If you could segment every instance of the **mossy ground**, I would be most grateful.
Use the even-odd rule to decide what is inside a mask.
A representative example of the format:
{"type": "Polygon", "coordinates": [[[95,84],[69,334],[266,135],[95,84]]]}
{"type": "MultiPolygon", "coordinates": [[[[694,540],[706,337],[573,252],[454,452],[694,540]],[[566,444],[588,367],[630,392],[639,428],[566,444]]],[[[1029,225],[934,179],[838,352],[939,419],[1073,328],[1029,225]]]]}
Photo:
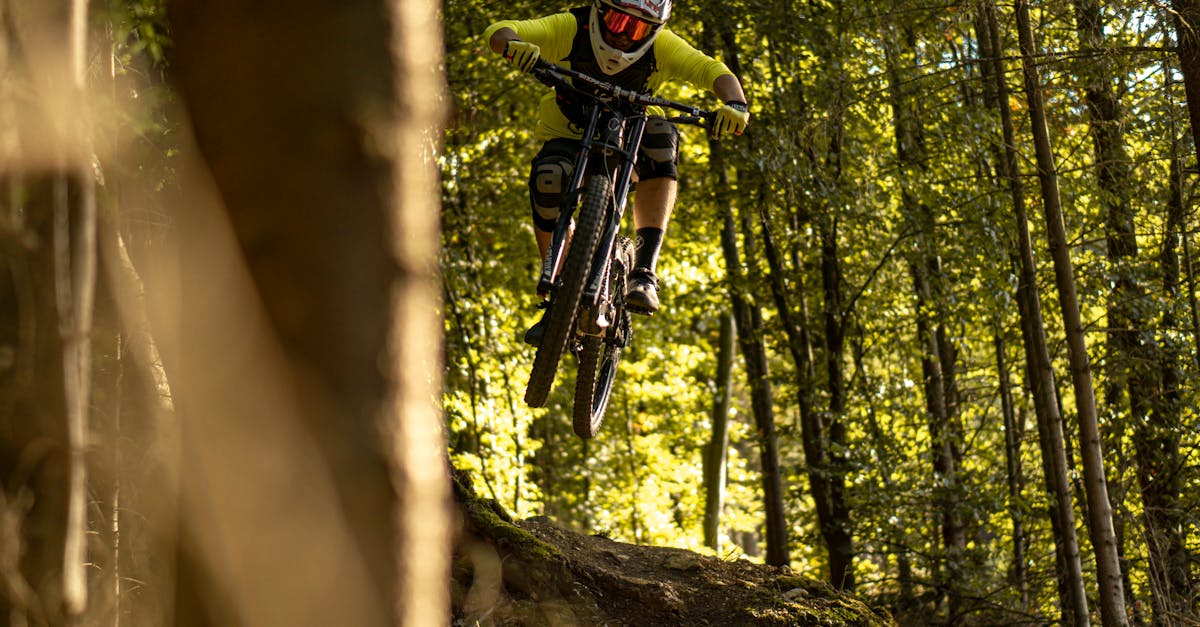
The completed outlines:
{"type": "Polygon", "coordinates": [[[513,522],[499,506],[475,496],[459,482],[455,489],[465,518],[456,554],[453,587],[455,625],[605,625],[618,626],[691,625],[801,625],[882,627],[896,624],[886,612],[870,608],[856,598],[841,594],[826,584],[796,575],[788,570],[742,560],[729,561],[672,548],[633,545],[569,530],[544,517],[513,522]]]}

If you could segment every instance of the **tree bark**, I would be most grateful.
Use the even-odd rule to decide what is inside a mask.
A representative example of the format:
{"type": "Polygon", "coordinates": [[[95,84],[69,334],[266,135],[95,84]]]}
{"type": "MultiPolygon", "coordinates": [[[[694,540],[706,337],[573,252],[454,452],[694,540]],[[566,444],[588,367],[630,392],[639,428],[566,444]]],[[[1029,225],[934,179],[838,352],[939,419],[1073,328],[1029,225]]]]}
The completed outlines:
{"type": "Polygon", "coordinates": [[[1012,560],[1009,572],[1009,580],[1018,591],[1022,610],[1028,611],[1030,605],[1026,551],[1028,538],[1025,529],[1025,515],[1020,506],[1025,480],[1021,455],[1021,443],[1024,437],[1024,422],[1018,419],[1013,397],[1008,362],[1005,354],[1006,346],[998,323],[994,339],[1001,406],[1004,424],[1006,473],[1008,483],[1009,513],[1013,529],[1012,539],[1013,543],[1012,560]]]}
{"type": "Polygon", "coordinates": [[[176,0],[168,9],[176,48],[173,64],[199,150],[220,194],[223,213],[196,176],[185,182],[189,202],[181,216],[183,319],[167,360],[182,376],[173,376],[184,426],[183,505],[178,624],[441,625],[448,623],[449,485],[437,403],[440,370],[436,269],[438,203],[429,142],[439,135],[440,33],[433,5],[362,0],[345,3],[176,0]]]}
{"type": "Polygon", "coordinates": [[[942,324],[944,307],[937,297],[942,291],[940,284],[940,265],[934,217],[928,205],[914,194],[926,168],[922,122],[906,80],[901,75],[899,53],[895,48],[896,33],[886,47],[897,161],[902,179],[901,205],[907,218],[907,227],[916,234],[916,248],[910,252],[909,265],[915,299],[916,325],[923,373],[927,423],[929,427],[935,504],[941,519],[941,541],[945,553],[939,575],[941,587],[948,592],[948,615],[951,623],[957,620],[964,601],[962,589],[966,539],[958,477],[960,428],[956,426],[957,417],[952,413],[954,350],[946,344],[946,334],[942,324]]]}
{"type": "Polygon", "coordinates": [[[729,413],[732,391],[732,369],[736,338],[736,330],[732,313],[722,314],[717,346],[717,368],[714,381],[715,393],[711,418],[712,432],[704,452],[704,481],[705,496],[704,545],[716,551],[720,550],[720,521],[725,491],[727,453],[729,438],[729,413]]]}
{"type": "Polygon", "coordinates": [[[1080,627],[1091,624],[1075,527],[1074,511],[1054,375],[1051,365],[1037,288],[1037,280],[1016,148],[1015,132],[1001,52],[1004,48],[994,2],[988,2],[983,9],[992,47],[990,76],[995,86],[995,106],[998,110],[1002,129],[1002,145],[997,163],[1000,178],[1008,183],[1014,213],[1016,242],[1010,243],[1018,274],[1017,301],[1025,347],[1027,378],[1034,399],[1045,480],[1052,499],[1051,518],[1054,532],[1059,573],[1061,605],[1064,623],[1080,627]]]}
{"type": "Polygon", "coordinates": [[[1065,327],[1078,421],[1089,517],[1088,527],[1095,555],[1102,618],[1105,625],[1128,625],[1124,590],[1107,487],[1091,371],[1064,223],[1056,169],[1046,120],[1042,90],[1034,57],[1037,53],[1033,39],[1028,0],[1017,0],[1017,19],[1025,87],[1035,147],[1049,247],[1054,264],[1057,289],[1065,327]]]}
{"type": "Polygon", "coordinates": [[[31,6],[0,3],[0,62],[6,85],[0,97],[6,113],[4,135],[13,139],[2,158],[6,165],[3,291],[0,325],[15,355],[0,375],[1,432],[0,475],[7,478],[0,504],[0,516],[8,533],[0,541],[0,570],[10,584],[0,594],[12,610],[6,620],[65,625],[75,621],[87,605],[86,451],[91,389],[91,342],[96,274],[95,217],[95,184],[90,167],[91,147],[84,96],[87,6],[82,0],[60,0],[31,6]]]}
{"type": "MultiPolygon", "coordinates": [[[[717,173],[715,192],[722,219],[721,246],[729,282],[731,302],[738,331],[738,343],[743,357],[751,391],[751,401],[760,453],[767,547],[766,563],[781,566],[789,564],[788,529],[783,499],[784,493],[775,423],[773,393],[770,379],[761,308],[752,301],[738,248],[737,231],[724,161],[724,148],[714,140],[710,140],[710,156],[713,171],[717,173]]],[[[735,55],[726,60],[736,75],[740,68],[735,55]]],[[[747,265],[753,267],[753,254],[748,250],[746,254],[747,265]]],[[[723,33],[728,47],[733,34],[723,33]]],[[[747,237],[745,243],[748,248],[753,241],[747,237]]],[[[712,30],[706,27],[706,36],[711,36],[712,30]]]]}
{"type": "Polygon", "coordinates": [[[1177,44],[1176,48],[1180,63],[1180,69],[1184,79],[1187,107],[1189,115],[1194,149],[1200,151],[1200,0],[1171,0],[1175,22],[1177,44]]]}

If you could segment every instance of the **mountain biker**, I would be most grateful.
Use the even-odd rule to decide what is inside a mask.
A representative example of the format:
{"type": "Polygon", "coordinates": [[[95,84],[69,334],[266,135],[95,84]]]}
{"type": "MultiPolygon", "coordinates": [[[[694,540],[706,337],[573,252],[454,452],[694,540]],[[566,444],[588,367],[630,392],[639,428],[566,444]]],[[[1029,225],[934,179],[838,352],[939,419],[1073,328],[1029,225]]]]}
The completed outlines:
{"type": "MultiPolygon", "coordinates": [[[[749,122],[745,95],[739,80],[724,64],[700,52],[664,26],[672,11],[672,0],[592,0],[594,4],[535,19],[519,21],[507,20],[494,23],[483,33],[492,51],[501,55],[523,73],[530,71],[540,57],[627,89],[651,94],[667,81],[684,81],[712,91],[724,104],[717,110],[711,133],[716,138],[742,133],[749,122]]],[[[636,166],[637,185],[634,200],[636,247],[634,268],[630,274],[626,302],[631,310],[650,315],[659,309],[655,268],[677,193],[678,129],[651,108],[636,166]]],[[[569,90],[547,93],[541,100],[535,138],[545,143],[532,161],[529,185],[535,232],[540,257],[545,259],[563,196],[568,190],[586,109],[569,90]]],[[[525,333],[525,342],[538,346],[544,332],[547,318],[544,313],[542,319],[525,333]]]]}

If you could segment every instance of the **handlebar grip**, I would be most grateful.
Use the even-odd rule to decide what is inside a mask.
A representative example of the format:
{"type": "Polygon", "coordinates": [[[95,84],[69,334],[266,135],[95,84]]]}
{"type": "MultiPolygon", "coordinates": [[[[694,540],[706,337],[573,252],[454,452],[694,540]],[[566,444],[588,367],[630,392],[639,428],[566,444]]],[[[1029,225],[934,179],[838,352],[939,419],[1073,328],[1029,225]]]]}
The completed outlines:
{"type": "Polygon", "coordinates": [[[693,125],[704,127],[706,128],[711,121],[708,117],[696,115],[684,115],[682,116],[676,116],[668,118],[669,121],[677,123],[693,125]]]}
{"type": "Polygon", "coordinates": [[[564,80],[562,76],[556,72],[557,66],[541,58],[536,60],[534,65],[530,72],[538,81],[550,87],[556,87],[564,80]]]}

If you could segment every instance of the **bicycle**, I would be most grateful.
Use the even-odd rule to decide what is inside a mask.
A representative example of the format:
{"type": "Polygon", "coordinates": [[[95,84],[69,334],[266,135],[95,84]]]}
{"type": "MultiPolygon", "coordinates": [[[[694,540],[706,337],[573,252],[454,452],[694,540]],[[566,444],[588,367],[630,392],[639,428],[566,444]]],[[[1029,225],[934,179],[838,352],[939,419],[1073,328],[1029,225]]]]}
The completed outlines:
{"type": "Polygon", "coordinates": [[[536,353],[524,400],[532,407],[544,407],[563,355],[569,344],[578,361],[572,428],[580,438],[591,439],[598,433],[612,391],[622,351],[628,347],[632,339],[631,313],[624,300],[628,272],[632,269],[634,250],[630,239],[619,234],[639,148],[647,120],[646,107],[655,106],[683,113],[667,120],[708,128],[716,114],[693,106],[628,90],[540,59],[530,73],[545,85],[570,89],[585,99],[587,116],[573,175],[552,235],[551,245],[543,262],[538,283],[538,293],[549,293],[546,331],[536,353]]]}

